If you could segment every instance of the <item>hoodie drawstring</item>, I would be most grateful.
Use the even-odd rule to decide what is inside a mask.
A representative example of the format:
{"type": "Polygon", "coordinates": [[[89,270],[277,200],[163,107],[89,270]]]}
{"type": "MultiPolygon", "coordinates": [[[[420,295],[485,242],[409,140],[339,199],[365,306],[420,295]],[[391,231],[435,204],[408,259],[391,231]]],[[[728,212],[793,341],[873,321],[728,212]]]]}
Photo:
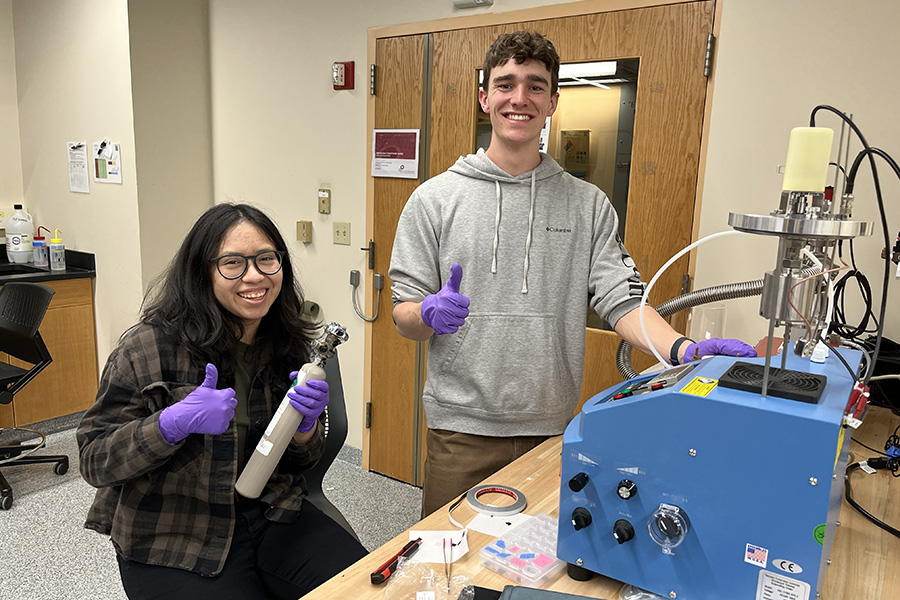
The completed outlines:
{"type": "Polygon", "coordinates": [[[524,294],[528,292],[527,281],[529,266],[530,251],[532,240],[532,232],[534,216],[535,190],[535,170],[532,170],[531,175],[531,199],[529,215],[528,231],[526,240],[524,264],[524,268],[522,292],[524,294]]]}
{"type": "MultiPolygon", "coordinates": [[[[535,180],[535,172],[532,170],[531,177],[530,203],[528,229],[525,248],[524,267],[522,292],[523,294],[528,292],[527,280],[529,268],[529,264],[530,250],[532,242],[532,233],[534,217],[534,208],[536,191],[535,180]]],[[[502,194],[501,189],[500,182],[495,180],[496,197],[497,205],[495,220],[495,233],[493,243],[491,273],[496,275],[497,269],[497,252],[499,244],[499,229],[501,217],[502,194]]]]}
{"type": "Polygon", "coordinates": [[[497,266],[497,251],[499,243],[499,228],[501,216],[501,190],[499,181],[495,180],[496,190],[496,201],[497,205],[495,221],[495,233],[493,243],[493,252],[491,270],[491,274],[496,274],[497,266]]]}

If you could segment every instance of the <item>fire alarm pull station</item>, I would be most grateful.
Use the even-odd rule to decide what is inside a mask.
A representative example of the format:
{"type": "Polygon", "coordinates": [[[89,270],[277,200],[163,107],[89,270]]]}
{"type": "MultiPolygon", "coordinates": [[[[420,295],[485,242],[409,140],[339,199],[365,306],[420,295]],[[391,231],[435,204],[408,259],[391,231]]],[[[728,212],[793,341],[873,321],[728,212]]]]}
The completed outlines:
{"type": "Polygon", "coordinates": [[[345,62],[336,62],[332,64],[333,90],[350,90],[354,89],[354,61],[349,61],[345,62]]]}

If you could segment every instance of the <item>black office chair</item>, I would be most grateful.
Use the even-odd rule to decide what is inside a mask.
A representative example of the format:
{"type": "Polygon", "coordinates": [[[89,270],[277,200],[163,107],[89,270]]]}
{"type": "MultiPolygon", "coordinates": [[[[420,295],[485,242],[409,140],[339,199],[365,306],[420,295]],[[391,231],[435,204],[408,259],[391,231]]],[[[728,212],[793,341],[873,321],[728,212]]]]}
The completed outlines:
{"type": "MultiPolygon", "coordinates": [[[[32,364],[31,368],[24,368],[0,361],[0,404],[10,404],[15,395],[39,373],[51,363],[52,359],[42,339],[38,330],[55,291],[44,285],[20,282],[11,282],[3,285],[0,291],[0,351],[22,361],[32,364]]],[[[24,464],[55,463],[54,472],[60,476],[68,470],[68,455],[50,455],[34,456],[35,452],[44,446],[46,435],[23,427],[0,428],[0,432],[30,432],[40,437],[40,441],[23,444],[19,440],[0,447],[0,466],[6,468],[24,464]]],[[[11,508],[13,501],[12,489],[0,472],[0,509],[7,510],[11,508]]]]}
{"type": "Polygon", "coordinates": [[[324,369],[326,373],[326,381],[329,385],[329,403],[326,409],[326,433],[325,448],[322,456],[316,465],[304,474],[308,489],[308,500],[340,525],[358,540],[358,536],[349,523],[337,508],[326,497],[323,490],[323,478],[342,448],[347,436],[348,425],[339,362],[336,354],[327,360],[324,369]]]}

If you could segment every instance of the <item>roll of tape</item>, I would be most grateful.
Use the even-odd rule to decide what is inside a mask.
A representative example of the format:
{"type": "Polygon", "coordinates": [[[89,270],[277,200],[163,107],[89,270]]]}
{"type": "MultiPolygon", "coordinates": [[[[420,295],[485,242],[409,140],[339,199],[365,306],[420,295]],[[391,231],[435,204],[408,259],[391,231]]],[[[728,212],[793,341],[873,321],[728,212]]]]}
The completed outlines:
{"type": "Polygon", "coordinates": [[[506,486],[489,484],[474,487],[469,490],[466,497],[468,505],[477,512],[494,516],[507,516],[517,514],[523,511],[527,504],[527,499],[523,493],[513,488],[506,486]],[[513,503],[509,505],[503,506],[490,505],[480,501],[479,497],[488,493],[501,493],[514,499],[513,503]]]}
{"type": "Polygon", "coordinates": [[[302,313],[312,318],[317,318],[320,312],[320,308],[318,304],[314,302],[306,300],[303,304],[303,308],[302,313]]]}

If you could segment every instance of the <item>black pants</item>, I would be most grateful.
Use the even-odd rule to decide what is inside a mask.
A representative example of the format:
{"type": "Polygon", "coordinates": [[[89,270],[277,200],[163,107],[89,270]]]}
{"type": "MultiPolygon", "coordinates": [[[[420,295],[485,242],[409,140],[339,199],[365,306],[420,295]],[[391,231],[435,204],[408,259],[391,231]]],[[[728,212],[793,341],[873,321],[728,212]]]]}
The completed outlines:
{"type": "Polygon", "coordinates": [[[230,600],[266,600],[274,598],[296,600],[367,554],[365,548],[339,525],[305,499],[298,520],[290,525],[266,520],[259,507],[238,514],[233,542],[223,569],[216,577],[204,577],[181,569],[149,565],[118,558],[120,573],[125,591],[131,600],[230,600]]]}

